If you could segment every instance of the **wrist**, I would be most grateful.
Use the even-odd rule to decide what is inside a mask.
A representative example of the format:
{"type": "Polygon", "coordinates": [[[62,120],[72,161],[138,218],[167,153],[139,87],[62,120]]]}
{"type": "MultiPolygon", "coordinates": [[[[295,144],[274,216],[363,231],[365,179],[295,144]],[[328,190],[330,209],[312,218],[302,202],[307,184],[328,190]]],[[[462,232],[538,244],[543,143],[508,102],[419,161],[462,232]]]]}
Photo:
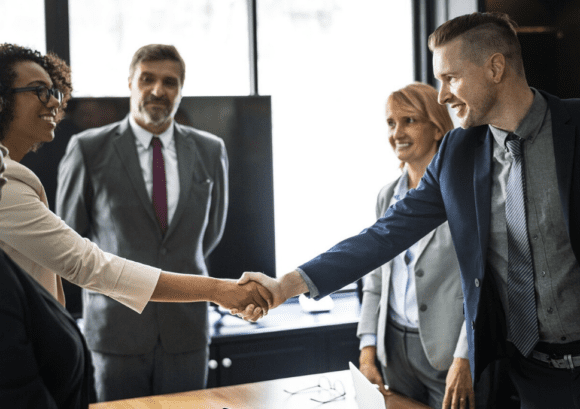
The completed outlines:
{"type": "Polygon", "coordinates": [[[295,270],[281,277],[277,280],[280,286],[281,292],[284,298],[284,301],[292,297],[308,292],[308,287],[306,283],[298,271],[295,270]]]}
{"type": "Polygon", "coordinates": [[[359,358],[359,363],[361,366],[364,365],[371,365],[375,366],[376,352],[376,347],[374,346],[367,346],[362,349],[359,358]]]}
{"type": "Polygon", "coordinates": [[[231,292],[236,290],[235,288],[231,288],[238,285],[233,281],[222,279],[217,279],[213,278],[208,284],[209,294],[209,300],[223,307],[226,297],[227,297],[233,293],[231,292]]]}

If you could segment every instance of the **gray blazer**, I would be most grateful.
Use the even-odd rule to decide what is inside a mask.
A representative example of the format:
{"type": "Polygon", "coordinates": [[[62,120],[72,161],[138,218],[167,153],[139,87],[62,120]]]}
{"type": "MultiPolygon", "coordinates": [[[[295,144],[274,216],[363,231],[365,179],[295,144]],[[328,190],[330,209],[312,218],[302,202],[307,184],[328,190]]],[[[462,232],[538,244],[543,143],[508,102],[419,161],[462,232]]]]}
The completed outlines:
{"type": "MultiPolygon", "coordinates": [[[[468,359],[468,349],[465,322],[463,314],[463,295],[461,285],[459,265],[454,249],[447,221],[419,241],[418,257],[415,265],[416,295],[419,308],[419,329],[421,342],[430,364],[437,370],[448,370],[455,355],[468,359]]],[[[377,357],[383,366],[386,366],[385,336],[392,267],[393,262],[390,261],[367,275],[365,281],[361,318],[358,326],[357,335],[368,333],[377,334],[377,357]]],[[[398,180],[382,188],[378,196],[376,211],[378,218],[383,216],[388,208],[398,180]]]]}
{"type": "MultiPolygon", "coordinates": [[[[127,119],[100,128],[87,130],[73,137],[59,166],[56,206],[58,215],[80,234],[92,240],[103,250],[134,261],[158,267],[165,271],[203,275],[208,275],[205,259],[217,245],[223,233],[226,218],[228,185],[227,180],[228,161],[223,141],[214,135],[175,123],[175,137],[180,185],[180,194],[177,207],[164,238],[156,220],[151,200],[148,196],[138,158],[134,135],[127,119]]],[[[142,354],[152,351],[159,337],[167,353],[179,353],[198,350],[209,343],[207,316],[207,303],[149,303],[140,315],[106,296],[92,291],[83,290],[83,314],[85,321],[85,333],[89,347],[95,351],[120,354],[142,354]]]]}

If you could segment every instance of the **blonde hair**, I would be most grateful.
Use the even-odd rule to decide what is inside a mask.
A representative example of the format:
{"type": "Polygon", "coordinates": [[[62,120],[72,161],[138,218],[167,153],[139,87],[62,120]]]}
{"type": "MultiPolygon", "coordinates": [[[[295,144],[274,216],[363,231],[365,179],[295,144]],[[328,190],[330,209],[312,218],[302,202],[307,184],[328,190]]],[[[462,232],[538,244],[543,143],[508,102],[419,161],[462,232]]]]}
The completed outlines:
{"type": "MultiPolygon", "coordinates": [[[[438,91],[430,85],[418,82],[414,82],[398,90],[391,93],[387,99],[387,106],[391,101],[396,102],[415,110],[419,119],[427,121],[431,123],[444,135],[455,127],[454,126],[446,106],[438,103],[438,91]]],[[[438,148],[442,139],[436,142],[438,148]]],[[[401,168],[404,168],[404,163],[401,163],[401,168]]]]}

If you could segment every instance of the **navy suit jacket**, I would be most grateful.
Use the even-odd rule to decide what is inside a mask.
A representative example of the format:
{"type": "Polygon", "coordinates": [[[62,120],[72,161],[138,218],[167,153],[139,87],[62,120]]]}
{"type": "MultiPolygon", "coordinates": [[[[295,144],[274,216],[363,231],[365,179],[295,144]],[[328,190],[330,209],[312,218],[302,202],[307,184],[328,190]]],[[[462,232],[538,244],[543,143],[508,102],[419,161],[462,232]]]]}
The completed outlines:
{"type": "MultiPolygon", "coordinates": [[[[448,220],[460,266],[471,368],[474,381],[478,380],[481,373],[488,363],[507,354],[505,317],[492,274],[486,274],[486,258],[490,226],[493,140],[490,128],[486,125],[467,129],[455,129],[447,134],[417,189],[408,193],[405,198],[393,206],[372,226],[357,235],[342,242],[300,267],[313,281],[322,297],[361,277],[390,260],[442,223],[448,220]]],[[[560,200],[575,257],[580,261],[580,132],[580,99],[563,100],[542,92],[547,99],[552,118],[553,140],[560,200]]]]}

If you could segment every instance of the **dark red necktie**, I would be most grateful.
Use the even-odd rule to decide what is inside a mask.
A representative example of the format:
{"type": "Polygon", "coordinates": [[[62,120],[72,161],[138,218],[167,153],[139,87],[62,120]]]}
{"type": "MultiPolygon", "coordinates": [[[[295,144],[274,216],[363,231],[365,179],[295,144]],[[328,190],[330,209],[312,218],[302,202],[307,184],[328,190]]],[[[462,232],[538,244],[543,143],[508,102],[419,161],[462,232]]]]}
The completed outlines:
{"type": "Polygon", "coordinates": [[[151,141],[151,144],[153,148],[153,159],[152,163],[153,169],[153,178],[152,201],[156,216],[158,222],[163,234],[166,232],[168,223],[167,189],[166,182],[164,159],[162,152],[162,143],[158,137],[154,136],[151,141]]]}

